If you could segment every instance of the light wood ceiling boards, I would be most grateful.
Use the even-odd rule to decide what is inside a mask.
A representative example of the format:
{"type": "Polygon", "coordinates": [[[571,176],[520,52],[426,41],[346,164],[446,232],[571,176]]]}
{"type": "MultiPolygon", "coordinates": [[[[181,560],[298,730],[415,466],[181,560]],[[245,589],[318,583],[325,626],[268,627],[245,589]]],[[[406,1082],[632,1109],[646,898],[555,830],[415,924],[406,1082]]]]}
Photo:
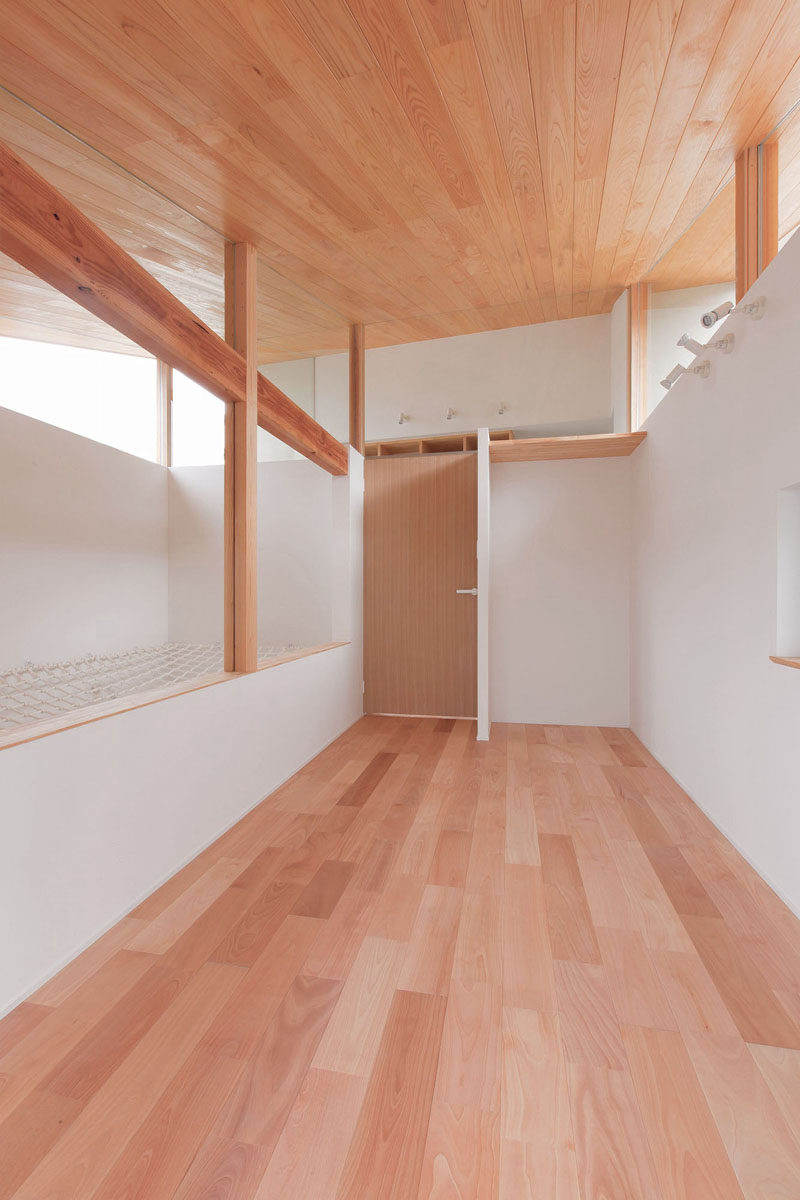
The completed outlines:
{"type": "Polygon", "coordinates": [[[735,181],[730,180],[684,234],[656,265],[646,279],[658,291],[664,291],[731,281],[735,279],[735,181]]]}
{"type": "Polygon", "coordinates": [[[276,287],[258,339],[265,359],[345,348],[337,323],[363,322],[371,346],[607,311],[625,284],[645,277],[721,188],[741,147],[762,140],[800,95],[800,4],[793,0],[263,0],[5,0],[0,38],[0,82],[230,239],[256,241],[262,262],[303,292],[288,295],[276,287]]]}
{"type": "MultiPolygon", "coordinates": [[[[224,331],[224,237],[6,91],[0,90],[0,137],[163,284],[219,334],[224,331]]],[[[0,261],[0,334],[138,353],[131,342],[4,257],[0,261]]],[[[259,268],[259,340],[262,362],[292,355],[284,352],[302,328],[306,354],[309,338],[316,339],[321,350],[340,349],[347,345],[347,323],[341,315],[261,261],[259,268]]]]}
{"type": "Polygon", "coordinates": [[[779,240],[786,239],[800,224],[800,105],[775,134],[778,143],[779,183],[778,215],[779,219],[779,240]]]}

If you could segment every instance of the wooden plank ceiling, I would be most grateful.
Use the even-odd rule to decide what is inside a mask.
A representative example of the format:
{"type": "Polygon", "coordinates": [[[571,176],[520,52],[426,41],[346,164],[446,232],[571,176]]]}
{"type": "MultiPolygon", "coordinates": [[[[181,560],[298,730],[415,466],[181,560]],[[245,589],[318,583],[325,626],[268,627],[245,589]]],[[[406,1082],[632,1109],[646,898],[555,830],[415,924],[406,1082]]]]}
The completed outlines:
{"type": "MultiPolygon", "coordinates": [[[[63,136],[31,115],[29,131],[9,98],[3,103],[0,134],[144,262],[212,325],[220,326],[222,236],[257,243],[262,270],[259,342],[262,362],[346,348],[349,322],[364,322],[368,346],[375,346],[607,311],[626,283],[645,278],[722,188],[738,150],[767,136],[800,95],[800,4],[791,0],[298,0],[4,0],[0,40],[0,84],[96,149],[90,170],[64,162],[63,136]]],[[[697,252],[668,265],[688,287],[697,252]]]]}

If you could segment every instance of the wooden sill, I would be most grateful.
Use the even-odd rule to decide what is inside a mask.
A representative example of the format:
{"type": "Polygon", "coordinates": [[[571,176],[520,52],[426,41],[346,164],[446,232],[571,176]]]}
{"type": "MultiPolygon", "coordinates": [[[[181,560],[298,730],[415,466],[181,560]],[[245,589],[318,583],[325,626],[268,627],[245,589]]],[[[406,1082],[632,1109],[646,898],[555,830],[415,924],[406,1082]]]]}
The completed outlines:
{"type": "MultiPolygon", "coordinates": [[[[244,678],[244,673],[228,672],[219,672],[201,676],[176,688],[168,687],[146,691],[89,706],[0,733],[0,751],[58,733],[141,708],[235,679],[244,678]]],[[[312,647],[264,661],[258,665],[258,670],[266,669],[348,644],[348,642],[337,642],[312,647]]]]}
{"type": "Polygon", "coordinates": [[[646,430],[632,433],[583,435],[542,438],[522,439],[506,442],[490,442],[490,459],[492,463],[598,458],[629,456],[647,438],[646,430]]]}
{"type": "Polygon", "coordinates": [[[782,665],[798,669],[800,669],[800,658],[785,657],[777,656],[770,656],[770,661],[779,665],[782,665]]]}
{"type": "Polygon", "coordinates": [[[347,640],[323,644],[308,648],[304,648],[268,659],[259,662],[257,666],[258,671],[264,670],[290,662],[334,649],[349,645],[350,641],[347,640]]]}

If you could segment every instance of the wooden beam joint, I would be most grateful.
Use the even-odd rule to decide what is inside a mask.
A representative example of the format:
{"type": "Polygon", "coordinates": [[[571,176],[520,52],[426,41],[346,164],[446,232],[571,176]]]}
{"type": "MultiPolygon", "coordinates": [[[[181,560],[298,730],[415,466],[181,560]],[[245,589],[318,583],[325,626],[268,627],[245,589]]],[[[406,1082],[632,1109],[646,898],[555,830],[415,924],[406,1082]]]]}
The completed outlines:
{"type": "MultiPolygon", "coordinates": [[[[7,146],[0,141],[0,251],[110,325],[170,367],[177,369],[224,401],[237,405],[246,401],[248,367],[243,355],[209,328],[138,263],[7,146]]],[[[347,474],[347,449],[268,380],[258,376],[258,422],[271,433],[333,474],[347,474]]]]}

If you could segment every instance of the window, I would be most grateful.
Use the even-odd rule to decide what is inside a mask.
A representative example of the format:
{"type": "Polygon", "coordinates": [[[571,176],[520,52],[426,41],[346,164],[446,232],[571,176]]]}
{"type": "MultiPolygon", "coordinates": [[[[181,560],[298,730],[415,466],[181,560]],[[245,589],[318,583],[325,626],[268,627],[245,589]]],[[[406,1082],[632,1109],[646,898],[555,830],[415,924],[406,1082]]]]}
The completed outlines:
{"type": "Polygon", "coordinates": [[[0,338],[0,404],[6,408],[149,460],[156,461],[156,364],[153,358],[143,355],[119,353],[12,338],[0,338]]]}

